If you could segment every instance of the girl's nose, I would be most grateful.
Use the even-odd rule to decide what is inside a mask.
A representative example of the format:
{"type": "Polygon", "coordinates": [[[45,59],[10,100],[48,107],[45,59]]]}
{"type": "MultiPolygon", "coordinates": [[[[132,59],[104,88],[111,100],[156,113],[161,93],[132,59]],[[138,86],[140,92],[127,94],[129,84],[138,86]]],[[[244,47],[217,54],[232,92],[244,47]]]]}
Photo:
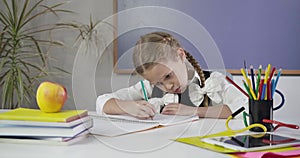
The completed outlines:
{"type": "Polygon", "coordinates": [[[166,90],[172,90],[172,89],[174,85],[173,83],[169,82],[170,83],[165,83],[165,86],[166,90]]]}

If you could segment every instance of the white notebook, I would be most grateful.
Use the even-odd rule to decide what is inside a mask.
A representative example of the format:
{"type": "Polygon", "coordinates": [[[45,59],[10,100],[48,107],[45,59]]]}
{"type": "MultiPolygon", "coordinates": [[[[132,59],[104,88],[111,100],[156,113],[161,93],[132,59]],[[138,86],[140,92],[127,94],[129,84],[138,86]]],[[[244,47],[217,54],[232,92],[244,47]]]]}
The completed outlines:
{"type": "Polygon", "coordinates": [[[55,145],[70,145],[78,142],[88,137],[90,131],[86,130],[81,133],[73,137],[57,137],[39,136],[35,137],[35,136],[32,137],[28,136],[30,137],[24,136],[26,137],[18,136],[0,136],[0,142],[2,143],[6,143],[25,144],[32,144],[55,145]]]}
{"type": "Polygon", "coordinates": [[[59,137],[73,137],[78,134],[87,129],[91,128],[93,125],[93,123],[91,119],[87,121],[77,125],[70,127],[63,127],[43,126],[36,126],[22,125],[4,124],[0,124],[0,136],[40,136],[59,137]]]}
{"type": "Polygon", "coordinates": [[[153,119],[154,120],[147,119],[149,120],[141,120],[130,116],[118,115],[100,115],[95,113],[91,113],[89,114],[93,119],[94,123],[94,127],[89,131],[93,134],[107,136],[116,136],[135,132],[144,130],[149,129],[160,126],[167,126],[184,123],[189,122],[196,120],[200,119],[199,118],[198,116],[186,116],[168,115],[156,114],[153,119]]]}

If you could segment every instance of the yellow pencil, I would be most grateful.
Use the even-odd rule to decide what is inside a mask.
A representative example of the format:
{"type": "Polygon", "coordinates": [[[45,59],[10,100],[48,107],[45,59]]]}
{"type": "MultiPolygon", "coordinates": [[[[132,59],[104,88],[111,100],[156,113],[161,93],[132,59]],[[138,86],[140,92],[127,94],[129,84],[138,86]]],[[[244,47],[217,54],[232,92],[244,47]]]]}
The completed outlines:
{"type": "MultiPolygon", "coordinates": [[[[267,85],[268,78],[271,68],[271,64],[268,64],[267,69],[266,67],[265,77],[264,84],[267,85]]],[[[267,100],[267,89],[266,87],[265,93],[264,100],[267,100]]]]}
{"type": "Polygon", "coordinates": [[[250,92],[254,100],[257,100],[257,98],[251,85],[250,79],[248,78],[247,77],[247,81],[249,88],[250,92]]]}
{"type": "Polygon", "coordinates": [[[246,74],[244,69],[242,68],[241,67],[241,72],[247,82],[247,78],[248,78],[246,74]]]}
{"type": "Polygon", "coordinates": [[[265,78],[264,83],[267,84],[267,82],[269,74],[271,68],[271,64],[268,64],[268,65],[265,71],[265,78]]]}
{"type": "MultiPolygon", "coordinates": [[[[268,68],[267,66],[268,70],[268,75],[270,74],[271,70],[271,64],[268,64],[268,68]]],[[[269,77],[270,76],[268,76],[268,77],[269,77]]]]}
{"type": "Polygon", "coordinates": [[[257,100],[257,98],[255,94],[251,85],[251,84],[250,80],[246,74],[244,69],[242,68],[241,67],[241,72],[244,77],[246,82],[247,82],[250,92],[254,100],[257,100]]]}

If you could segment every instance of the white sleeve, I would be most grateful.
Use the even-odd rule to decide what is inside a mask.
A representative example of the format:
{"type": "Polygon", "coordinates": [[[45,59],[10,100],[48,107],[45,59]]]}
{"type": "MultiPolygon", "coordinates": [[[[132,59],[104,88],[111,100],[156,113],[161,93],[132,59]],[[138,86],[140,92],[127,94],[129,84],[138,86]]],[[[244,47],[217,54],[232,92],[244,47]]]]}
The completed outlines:
{"type": "MultiPolygon", "coordinates": [[[[224,75],[218,72],[212,72],[211,75],[211,82],[209,82],[210,86],[207,87],[218,87],[217,84],[220,84],[221,90],[219,88],[219,90],[216,94],[216,91],[213,96],[217,97],[217,93],[221,98],[221,102],[216,102],[217,99],[215,98],[211,98],[212,102],[212,105],[227,105],[230,109],[233,113],[234,112],[240,108],[243,107],[245,107],[245,111],[248,112],[248,98],[241,92],[239,90],[226,80],[224,75]],[[218,80],[213,80],[213,78],[218,78],[218,80]]],[[[243,115],[239,114],[238,117],[242,116],[243,115]]]]}
{"type": "MultiPolygon", "coordinates": [[[[103,94],[103,95],[98,96],[96,102],[96,109],[97,113],[102,113],[102,111],[103,107],[108,100],[112,98],[114,98],[122,100],[140,100],[144,99],[144,97],[141,84],[139,82],[134,85],[130,87],[121,89],[116,91],[117,92],[103,94]]],[[[149,98],[152,93],[152,88],[149,81],[145,80],[143,80],[147,93],[148,96],[149,98]]]]}
{"type": "MultiPolygon", "coordinates": [[[[234,112],[240,108],[243,107],[245,107],[245,111],[248,112],[248,97],[247,97],[235,87],[231,84],[227,82],[225,82],[223,96],[223,103],[228,106],[231,110],[233,112],[234,112]]],[[[240,114],[236,117],[240,117],[243,115],[241,114],[240,114]]]]}

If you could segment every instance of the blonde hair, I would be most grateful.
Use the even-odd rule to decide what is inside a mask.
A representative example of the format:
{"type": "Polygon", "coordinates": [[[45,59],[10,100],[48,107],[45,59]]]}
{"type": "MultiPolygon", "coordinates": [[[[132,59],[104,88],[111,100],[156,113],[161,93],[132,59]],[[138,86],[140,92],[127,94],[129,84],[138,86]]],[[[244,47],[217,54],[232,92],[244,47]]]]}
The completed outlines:
{"type": "MultiPolygon", "coordinates": [[[[151,69],[154,65],[156,65],[159,60],[166,59],[171,60],[176,58],[176,54],[177,50],[181,47],[180,43],[171,35],[167,33],[163,32],[153,32],[148,34],[141,36],[140,40],[136,43],[133,54],[133,61],[135,68],[136,72],[140,74],[141,75],[147,70],[151,69]]],[[[186,58],[194,68],[200,77],[201,82],[200,87],[204,87],[205,85],[205,76],[199,64],[195,59],[189,52],[185,51],[186,57],[186,58]]],[[[204,100],[202,104],[204,106],[208,106],[208,98],[205,94],[204,100]]]]}

